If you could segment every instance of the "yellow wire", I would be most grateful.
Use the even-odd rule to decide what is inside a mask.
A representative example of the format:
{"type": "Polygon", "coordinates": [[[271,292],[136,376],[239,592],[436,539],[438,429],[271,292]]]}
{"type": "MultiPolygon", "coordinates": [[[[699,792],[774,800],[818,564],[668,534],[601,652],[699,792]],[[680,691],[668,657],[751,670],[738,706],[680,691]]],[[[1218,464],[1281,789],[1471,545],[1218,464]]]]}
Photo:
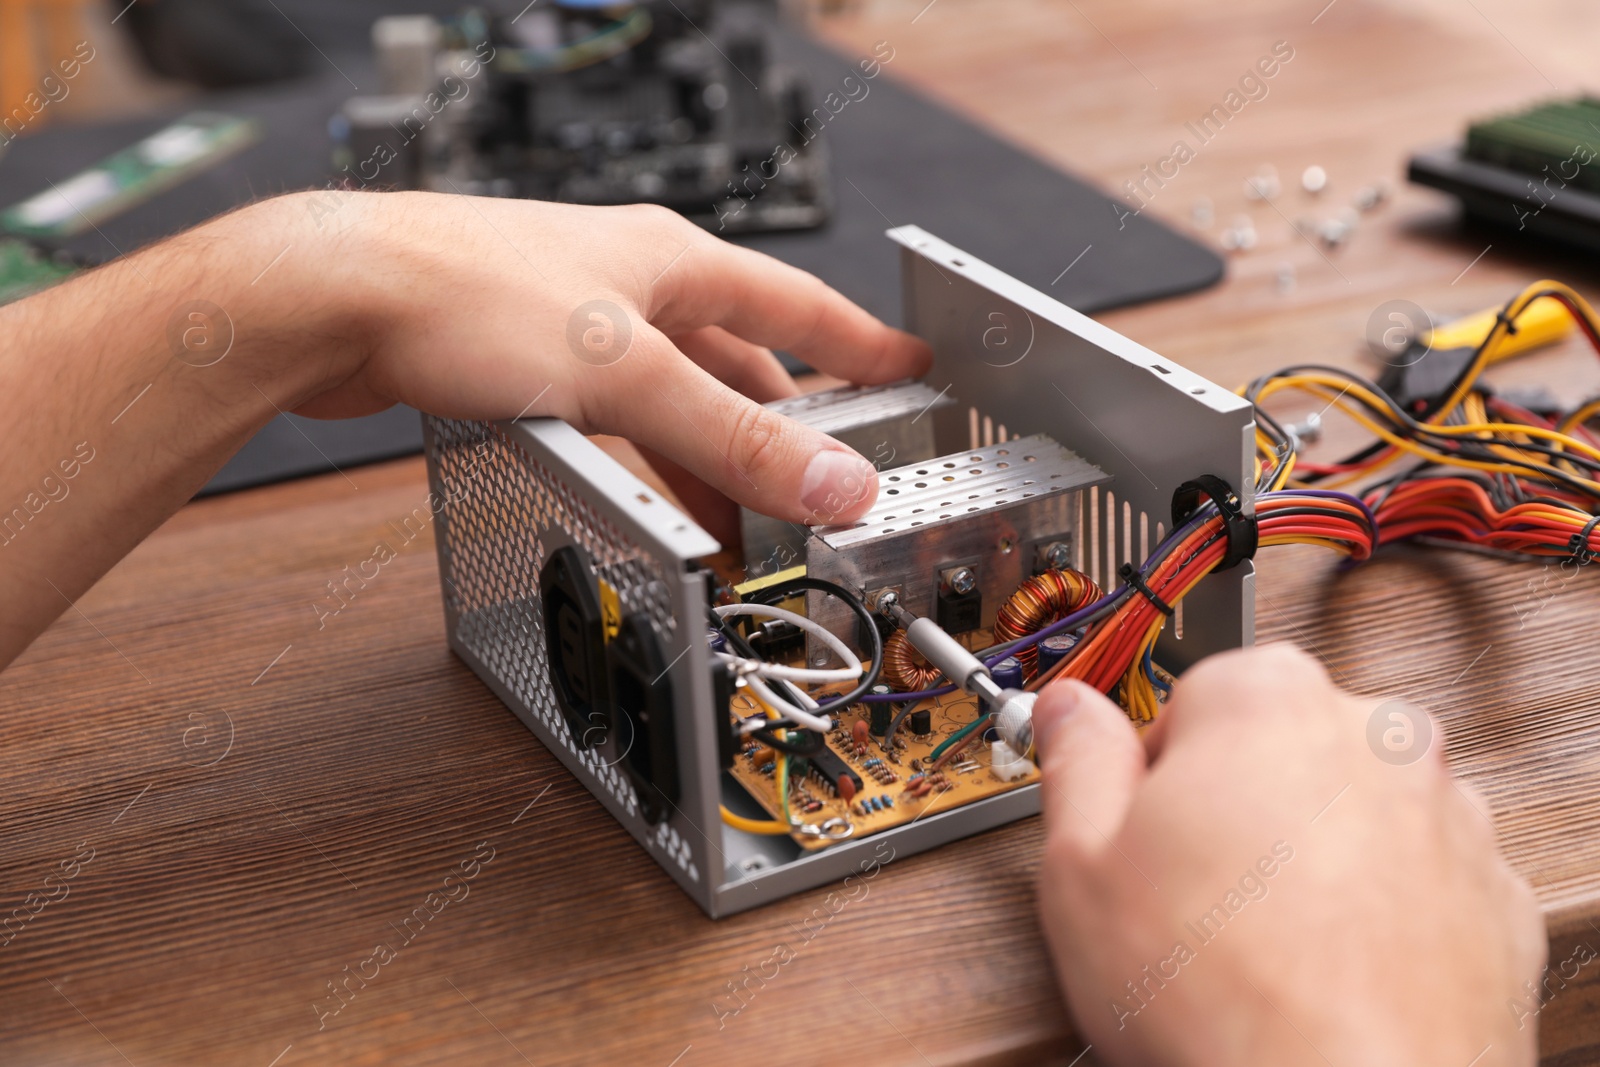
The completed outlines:
{"type": "MultiPolygon", "coordinates": [[[[1545,441],[1556,450],[1575,452],[1600,460],[1600,451],[1566,432],[1600,413],[1600,397],[1586,404],[1562,420],[1554,430],[1521,424],[1491,422],[1483,398],[1471,391],[1484,369],[1524,350],[1507,343],[1512,334],[1509,325],[1542,300],[1552,300],[1557,292],[1572,302],[1562,310],[1600,331],[1600,323],[1588,302],[1566,284],[1543,279],[1525,288],[1510,302],[1484,339],[1479,356],[1467,369],[1451,395],[1426,422],[1433,434],[1491,440],[1490,450],[1506,458],[1525,462],[1542,471],[1566,474],[1600,491],[1600,485],[1567,460],[1551,461],[1520,453],[1515,442],[1545,441]],[[1443,424],[1459,408],[1468,421],[1460,425],[1443,424]]],[[[1272,379],[1263,385],[1257,397],[1258,402],[1281,389],[1296,389],[1321,398],[1397,449],[1439,464],[1526,476],[1526,467],[1465,459],[1437,451],[1393,434],[1344,401],[1345,395],[1354,395],[1381,412],[1386,406],[1366,387],[1331,375],[1309,372],[1272,379]]],[[[1319,488],[1335,488],[1363,480],[1400,457],[1393,457],[1317,483],[1319,488]]],[[[1280,488],[1290,481],[1293,460],[1273,472],[1271,488],[1280,488]]],[[[1270,457],[1273,443],[1258,427],[1258,452],[1270,457]]]]}
{"type": "MultiPolygon", "coordinates": [[[[737,815],[724,806],[719,806],[723,822],[736,829],[755,834],[776,836],[791,834],[792,828],[788,822],[773,820],[756,820],[737,815]]],[[[778,789],[780,810],[786,810],[787,798],[782,795],[787,779],[787,756],[780,751],[775,754],[780,765],[774,779],[778,789]]],[[[777,712],[753,692],[747,692],[748,696],[764,710],[770,720],[778,718],[777,712]]],[[[778,736],[782,737],[784,732],[780,730],[778,736]]]]}
{"type": "Polygon", "coordinates": [[[731,812],[725,805],[720,808],[723,822],[731,827],[750,833],[764,835],[788,835],[792,830],[787,824],[775,821],[750,819],[731,812]]]}
{"type": "MultiPolygon", "coordinates": [[[[1161,706],[1153,685],[1144,673],[1142,666],[1145,650],[1155,644],[1167,623],[1165,617],[1158,617],[1151,624],[1120,684],[1127,714],[1136,722],[1145,723],[1153,721],[1160,714],[1161,706]]],[[[1279,534],[1262,537],[1261,545],[1265,547],[1292,544],[1309,544],[1347,555],[1351,552],[1351,545],[1329,538],[1294,534],[1279,534]]],[[[1167,601],[1176,606],[1208,573],[1188,574],[1184,583],[1167,601]]],[[[1553,515],[1560,515],[1564,521],[1571,520],[1575,527],[1580,525],[1571,514],[1552,507],[1547,510],[1553,515]]]]}
{"type": "MultiPolygon", "coordinates": [[[[1509,464],[1467,459],[1430,449],[1397,435],[1367,416],[1365,412],[1346,403],[1342,394],[1352,394],[1377,399],[1360,386],[1345,384],[1339,393],[1331,393],[1331,386],[1339,383],[1330,376],[1307,374],[1278,379],[1264,387],[1260,399],[1283,388],[1296,388],[1327,401],[1378,437],[1402,451],[1439,464],[1525,476],[1528,472],[1526,468],[1509,464]]],[[[1430,426],[1432,432],[1453,436],[1478,436],[1484,433],[1515,433],[1555,440],[1568,450],[1582,452],[1600,460],[1600,450],[1553,430],[1516,424],[1494,423],[1469,423],[1455,426],[1430,426]]],[[[1321,488],[1333,488],[1366,478],[1394,459],[1384,461],[1318,484],[1321,488]]],[[[1530,456],[1527,462],[1536,468],[1552,471],[1560,468],[1530,456]]],[[[1579,478],[1588,486],[1600,494],[1600,483],[1587,478],[1579,478]]]]}
{"type": "Polygon", "coordinates": [[[1554,299],[1553,293],[1558,293],[1571,301],[1572,307],[1567,309],[1575,317],[1581,317],[1594,329],[1600,330],[1593,310],[1584,298],[1568,286],[1552,280],[1540,280],[1528,286],[1512,300],[1489,333],[1480,358],[1468,371],[1434,419],[1440,419],[1461,402],[1485,367],[1503,358],[1497,351],[1509,334],[1508,326],[1541,299],[1554,299]]]}
{"type": "Polygon", "coordinates": [[[1557,425],[1557,430],[1568,431],[1575,427],[1582,426],[1597,414],[1600,414],[1600,397],[1584,404],[1562,419],[1557,425]]]}

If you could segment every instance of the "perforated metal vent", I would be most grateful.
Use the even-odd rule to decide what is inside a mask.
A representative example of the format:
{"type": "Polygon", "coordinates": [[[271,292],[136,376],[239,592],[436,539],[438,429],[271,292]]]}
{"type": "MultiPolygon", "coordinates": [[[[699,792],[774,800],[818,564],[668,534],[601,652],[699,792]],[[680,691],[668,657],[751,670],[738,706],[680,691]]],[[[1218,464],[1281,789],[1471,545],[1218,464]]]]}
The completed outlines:
{"type": "Polygon", "coordinates": [[[880,495],[871,510],[853,525],[820,529],[817,535],[832,549],[844,549],[915,528],[941,526],[984,511],[1014,507],[1021,502],[1079,489],[1105,480],[1102,470],[1041,434],[884,472],[880,477],[880,495]]]}
{"type": "Polygon", "coordinates": [[[584,549],[599,578],[615,590],[624,614],[646,612],[669,644],[678,630],[668,576],[657,559],[600,514],[588,500],[493,424],[428,418],[428,452],[435,493],[446,505],[439,510],[438,547],[447,621],[453,642],[500,690],[513,710],[575,773],[590,780],[590,790],[609,794],[639,836],[655,844],[659,852],[698,882],[701,875],[681,834],[669,823],[645,827],[633,789],[615,765],[622,756],[612,744],[580,750],[558,708],[549,676],[539,577],[549,553],[569,542],[584,549]]]}

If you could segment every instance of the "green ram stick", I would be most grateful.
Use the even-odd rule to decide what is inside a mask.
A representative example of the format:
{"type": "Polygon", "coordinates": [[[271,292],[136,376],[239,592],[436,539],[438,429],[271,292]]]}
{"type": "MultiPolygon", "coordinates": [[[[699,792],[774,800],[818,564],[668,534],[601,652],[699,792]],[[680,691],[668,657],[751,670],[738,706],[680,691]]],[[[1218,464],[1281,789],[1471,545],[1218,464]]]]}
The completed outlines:
{"type": "Polygon", "coordinates": [[[260,126],[255,120],[213,113],[195,112],[70,178],[64,180],[0,213],[0,227],[10,232],[33,237],[66,238],[75,236],[211,167],[260,139],[260,126]]]}
{"type": "Polygon", "coordinates": [[[1547,175],[1587,190],[1600,191],[1600,100],[1588,96],[1573,100],[1546,102],[1524,110],[1475,123],[1468,128],[1464,156],[1468,159],[1535,176],[1547,175]]]}

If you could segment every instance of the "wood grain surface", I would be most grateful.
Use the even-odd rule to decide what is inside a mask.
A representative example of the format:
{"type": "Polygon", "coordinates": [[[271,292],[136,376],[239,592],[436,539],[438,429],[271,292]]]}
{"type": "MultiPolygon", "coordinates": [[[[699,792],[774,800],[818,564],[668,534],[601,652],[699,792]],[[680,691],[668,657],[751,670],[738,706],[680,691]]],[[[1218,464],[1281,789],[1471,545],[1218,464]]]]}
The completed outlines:
{"type": "MultiPolygon", "coordinates": [[[[888,865],[863,896],[832,912],[824,890],[711,923],[445,648],[431,534],[403,545],[392,526],[428,493],[419,459],[194,503],[75,604],[0,680],[0,909],[39,908],[0,947],[0,1062],[11,1064],[550,1064],[1081,1063],[1033,916],[1040,833],[1035,819],[888,865]],[[327,584],[387,539],[399,552],[346,608],[318,622],[327,584]],[[404,947],[375,962],[379,941],[404,947]]],[[[1248,213],[1261,239],[1215,291],[1103,317],[1133,338],[1228,385],[1294,360],[1373,368],[1359,341],[1371,310],[1398,296],[1445,314],[1491,305],[1544,274],[1600,292],[1590,263],[1457,227],[1447,202],[1400,182],[1405,152],[1455,135],[1466,117],[1583,85],[1600,29],[1591,6],[1484,0],[1251,0],[1235,4],[885,0],[829,20],[821,30],[848,52],[894,42],[893,72],[1043,156],[1113,187],[1170,152],[1172,142],[1278,40],[1292,42],[1294,61],[1157,195],[1150,211],[1188,225],[1196,197],[1209,197],[1221,227],[1248,213]],[[1382,178],[1396,194],[1339,250],[1316,248],[1292,229],[1298,216],[1328,217],[1360,187],[1382,178]],[[1265,163],[1275,165],[1287,189],[1275,205],[1246,201],[1242,184],[1265,163]],[[1328,169],[1330,190],[1315,201],[1296,189],[1296,175],[1313,162],[1328,169]]],[[[1534,884],[1550,918],[1552,963],[1600,941],[1600,706],[1589,623],[1600,603],[1596,582],[1456,553],[1401,550],[1348,573],[1311,549],[1262,557],[1258,630],[1312,649],[1354,691],[1411,698],[1440,714],[1453,768],[1482,793],[1508,854],[1534,884]]],[[[1600,1063],[1600,983],[1591,964],[1539,1016],[1547,1064],[1600,1063]]],[[[1575,342],[1495,371],[1500,383],[1544,382],[1566,401],[1600,390],[1600,363],[1575,342]]]]}

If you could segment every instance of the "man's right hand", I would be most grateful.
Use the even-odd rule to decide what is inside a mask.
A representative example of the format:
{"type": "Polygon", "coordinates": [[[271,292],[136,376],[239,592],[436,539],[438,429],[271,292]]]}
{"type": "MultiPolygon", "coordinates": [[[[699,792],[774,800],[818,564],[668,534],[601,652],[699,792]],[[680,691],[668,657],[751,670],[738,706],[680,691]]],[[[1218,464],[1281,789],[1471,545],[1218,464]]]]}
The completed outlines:
{"type": "Polygon", "coordinates": [[[1048,837],[1040,891],[1043,920],[1061,983],[1083,1035],[1104,1063],[1151,1065],[1313,1064],[1322,1067],[1529,1065],[1536,1061],[1536,1028],[1525,982],[1538,983],[1547,951],[1543,919],[1529,887],[1501,858],[1485,804],[1450,776],[1441,758],[1442,740],[1423,710],[1396,702],[1381,706],[1343,694],[1312,659],[1283,645],[1213,656],[1184,674],[1158,722],[1141,738],[1115,704],[1081,683],[1063,682],[1044,689],[1034,711],[1048,837]],[[1384,746],[1384,731],[1410,729],[1414,752],[1384,746]]]}

